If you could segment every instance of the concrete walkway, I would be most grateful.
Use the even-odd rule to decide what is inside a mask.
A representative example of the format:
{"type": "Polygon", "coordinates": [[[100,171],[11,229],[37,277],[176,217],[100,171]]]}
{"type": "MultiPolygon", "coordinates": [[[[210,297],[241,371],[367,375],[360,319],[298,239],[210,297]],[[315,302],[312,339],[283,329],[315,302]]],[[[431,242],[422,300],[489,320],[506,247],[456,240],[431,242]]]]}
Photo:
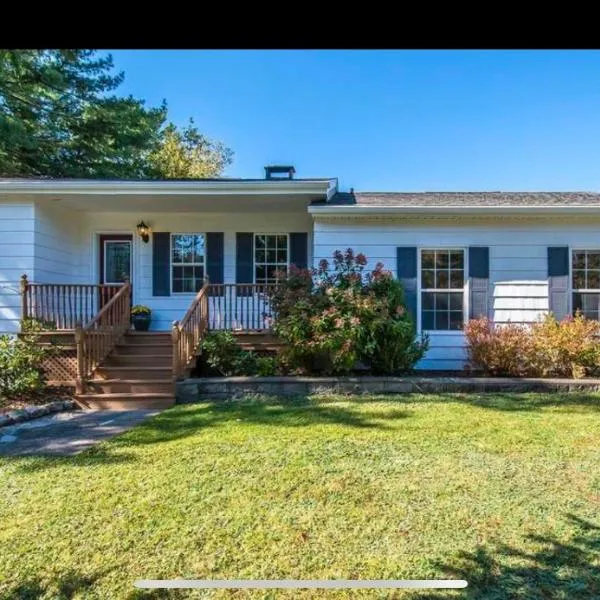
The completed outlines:
{"type": "Polygon", "coordinates": [[[0,456],[29,456],[40,455],[71,456],[89,448],[101,441],[128,430],[150,416],[158,414],[161,410],[99,411],[84,411],[80,410],[60,413],[26,422],[0,428],[0,456]]]}

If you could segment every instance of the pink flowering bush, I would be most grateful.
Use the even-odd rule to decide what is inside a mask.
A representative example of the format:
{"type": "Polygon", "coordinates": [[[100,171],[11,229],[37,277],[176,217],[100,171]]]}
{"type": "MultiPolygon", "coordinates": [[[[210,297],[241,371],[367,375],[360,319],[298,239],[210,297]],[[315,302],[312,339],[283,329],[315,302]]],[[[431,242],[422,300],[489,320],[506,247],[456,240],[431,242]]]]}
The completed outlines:
{"type": "Polygon", "coordinates": [[[417,341],[414,325],[405,307],[402,286],[379,262],[371,272],[366,272],[367,260],[363,254],[348,250],[334,252],[332,269],[327,260],[322,260],[317,269],[299,269],[292,267],[289,273],[279,273],[278,286],[270,298],[276,317],[273,331],[287,344],[281,359],[291,372],[337,374],[350,372],[359,361],[374,373],[391,374],[409,371],[427,350],[427,340],[417,341]]]}

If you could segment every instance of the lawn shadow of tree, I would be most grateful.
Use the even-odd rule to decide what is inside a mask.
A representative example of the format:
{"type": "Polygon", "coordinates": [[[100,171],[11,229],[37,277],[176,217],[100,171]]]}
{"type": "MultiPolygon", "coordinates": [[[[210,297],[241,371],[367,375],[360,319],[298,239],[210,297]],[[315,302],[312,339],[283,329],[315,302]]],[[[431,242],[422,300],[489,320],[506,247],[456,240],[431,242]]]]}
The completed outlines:
{"type": "Polygon", "coordinates": [[[405,409],[397,408],[383,410],[367,410],[362,406],[353,408],[346,403],[322,401],[302,396],[291,398],[281,398],[273,397],[207,401],[182,407],[178,410],[166,411],[156,418],[148,420],[137,427],[134,436],[126,436],[114,439],[113,444],[150,444],[184,438],[207,428],[223,426],[233,423],[241,425],[259,425],[271,427],[296,428],[331,425],[370,430],[393,430],[392,421],[411,417],[411,412],[405,409]]]}
{"type": "Polygon", "coordinates": [[[29,578],[4,591],[0,592],[0,600],[36,600],[42,596],[50,597],[54,600],[71,600],[75,598],[85,598],[94,583],[115,569],[109,568],[90,575],[80,573],[74,570],[69,570],[50,580],[44,580],[40,578],[29,578]]]}
{"type": "MultiPolygon", "coordinates": [[[[578,531],[566,542],[549,536],[533,535],[527,536],[528,545],[537,545],[535,550],[526,550],[501,544],[493,550],[481,547],[471,553],[460,553],[452,564],[440,564],[436,565],[450,578],[467,580],[469,585],[459,597],[468,600],[511,600],[515,599],[538,600],[564,599],[589,600],[600,598],[600,525],[570,514],[566,517],[578,531]]],[[[433,600],[457,598],[455,593],[420,593],[415,596],[410,596],[411,600],[433,600]]]]}
{"type": "Polygon", "coordinates": [[[407,410],[392,408],[384,410],[366,410],[363,406],[354,408],[345,403],[321,401],[306,397],[285,398],[273,397],[245,397],[240,399],[211,401],[179,406],[143,421],[130,430],[78,454],[65,457],[49,456],[26,456],[16,457],[20,462],[17,469],[21,472],[32,472],[64,466],[83,467],[112,464],[116,465],[136,461],[136,455],[125,449],[141,446],[173,441],[195,435],[209,428],[226,426],[234,423],[242,427],[246,425],[261,425],[269,427],[294,428],[334,425],[369,430],[392,430],[391,421],[409,417],[411,413],[407,410]]]}

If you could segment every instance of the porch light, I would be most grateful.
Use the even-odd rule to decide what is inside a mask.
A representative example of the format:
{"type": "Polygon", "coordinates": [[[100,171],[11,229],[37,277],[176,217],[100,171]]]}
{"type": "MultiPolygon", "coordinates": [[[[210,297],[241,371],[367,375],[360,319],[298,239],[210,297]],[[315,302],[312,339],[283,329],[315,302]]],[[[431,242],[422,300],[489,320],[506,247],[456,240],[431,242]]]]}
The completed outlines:
{"type": "Polygon", "coordinates": [[[145,224],[143,220],[137,224],[137,232],[139,236],[140,236],[144,243],[148,243],[149,239],[150,232],[151,230],[149,226],[145,224]]]}

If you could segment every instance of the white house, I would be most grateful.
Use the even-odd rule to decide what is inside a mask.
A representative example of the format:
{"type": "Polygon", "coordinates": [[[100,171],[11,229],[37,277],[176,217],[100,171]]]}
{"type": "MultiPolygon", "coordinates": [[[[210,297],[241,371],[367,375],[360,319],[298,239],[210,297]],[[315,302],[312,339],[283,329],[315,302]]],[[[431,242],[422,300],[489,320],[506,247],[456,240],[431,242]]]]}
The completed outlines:
{"type": "MultiPolygon", "coordinates": [[[[430,349],[419,369],[463,369],[465,361],[462,325],[471,316],[486,314],[497,322],[533,322],[550,309],[560,317],[581,307],[588,316],[598,318],[600,303],[600,194],[579,192],[364,193],[339,191],[336,178],[294,178],[293,167],[267,167],[265,179],[224,179],[187,181],[136,181],[17,179],[0,179],[0,332],[17,333],[23,312],[19,278],[25,273],[30,283],[56,285],[45,289],[53,303],[58,328],[73,329],[78,309],[70,304],[84,301],[67,286],[90,284],[118,284],[129,277],[133,304],[149,305],[153,312],[152,331],[170,331],[173,321],[183,318],[207,274],[212,284],[269,285],[277,268],[291,264],[315,265],[338,249],[350,247],[365,254],[372,266],[379,260],[403,281],[419,331],[430,334],[430,349]],[[140,224],[148,226],[147,243],[141,236],[140,224]]],[[[212,326],[260,330],[260,310],[252,306],[258,287],[234,295],[224,287],[210,302],[212,326]]],[[[80,307],[83,323],[104,304],[93,291],[87,309],[80,307]]],[[[37,298],[30,290],[28,314],[33,314],[37,298]]]]}

